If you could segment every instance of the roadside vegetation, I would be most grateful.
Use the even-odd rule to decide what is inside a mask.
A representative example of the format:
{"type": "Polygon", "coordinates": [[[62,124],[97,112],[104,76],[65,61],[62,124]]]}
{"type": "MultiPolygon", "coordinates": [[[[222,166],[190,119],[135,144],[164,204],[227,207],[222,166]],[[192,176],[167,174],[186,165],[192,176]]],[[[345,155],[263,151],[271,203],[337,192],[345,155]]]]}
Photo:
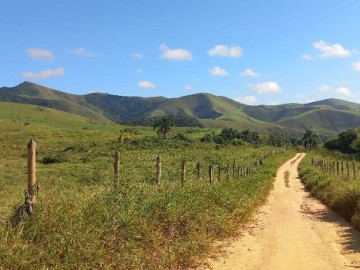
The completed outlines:
{"type": "Polygon", "coordinates": [[[340,214],[352,223],[354,227],[360,229],[360,175],[359,164],[360,151],[358,137],[359,130],[351,129],[341,133],[335,138],[329,139],[324,145],[324,147],[319,148],[315,151],[310,151],[303,161],[300,165],[300,176],[307,189],[315,196],[340,214]]]}
{"type": "Polygon", "coordinates": [[[2,150],[0,154],[0,258],[1,269],[185,269],[196,264],[211,248],[213,241],[236,234],[240,224],[246,222],[258,205],[263,202],[272,186],[273,178],[279,165],[295,153],[269,144],[270,137],[257,133],[199,128],[178,128],[169,126],[171,132],[157,134],[152,127],[127,127],[107,123],[97,124],[83,118],[75,119],[72,114],[58,113],[51,109],[34,106],[17,105],[9,108],[6,112],[0,111],[0,143],[2,150]],[[31,137],[37,142],[37,177],[39,188],[33,217],[24,219],[19,226],[13,226],[12,221],[16,208],[23,203],[26,184],[26,145],[31,137]],[[113,186],[114,151],[120,151],[120,181],[117,190],[113,186]],[[266,154],[272,155],[246,176],[237,174],[239,168],[250,168],[266,154]],[[156,184],[156,156],[162,156],[162,175],[160,185],[156,184]],[[200,142],[207,134],[222,135],[224,140],[200,142]],[[180,184],[182,161],[186,161],[186,183],[180,184]],[[212,181],[210,185],[208,170],[210,164],[213,169],[212,181]],[[197,163],[201,163],[200,180],[197,175],[197,163]],[[236,173],[231,170],[235,159],[236,173]],[[249,137],[238,138],[239,133],[249,137]],[[230,174],[226,173],[230,164],[230,174]]]}

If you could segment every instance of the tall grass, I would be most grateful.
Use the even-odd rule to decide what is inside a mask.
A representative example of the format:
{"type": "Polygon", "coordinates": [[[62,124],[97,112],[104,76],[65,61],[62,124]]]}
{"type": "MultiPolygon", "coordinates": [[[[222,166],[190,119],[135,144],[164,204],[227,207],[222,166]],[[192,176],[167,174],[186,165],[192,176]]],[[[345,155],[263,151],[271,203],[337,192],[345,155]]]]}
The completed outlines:
{"type": "Polygon", "coordinates": [[[311,156],[318,160],[337,161],[348,161],[344,157],[340,157],[329,151],[323,151],[325,152],[314,153],[307,155],[299,167],[300,177],[306,187],[311,193],[340,214],[352,223],[354,227],[360,229],[360,182],[358,178],[354,179],[352,175],[348,177],[345,172],[344,176],[331,173],[326,173],[319,168],[311,165],[311,156]]]}
{"type": "Polygon", "coordinates": [[[1,229],[2,242],[0,246],[2,266],[6,269],[48,268],[55,269],[184,269],[191,266],[208,251],[213,241],[236,233],[240,223],[245,223],[257,206],[263,202],[271,188],[276,169],[283,158],[277,157],[253,174],[245,179],[219,182],[210,186],[204,182],[191,182],[182,187],[177,183],[168,182],[160,186],[144,185],[129,183],[116,190],[104,186],[102,190],[90,186],[87,190],[74,186],[59,190],[54,188],[46,192],[46,196],[42,196],[36,208],[36,214],[17,228],[6,226],[1,229]],[[93,196],[83,196],[90,192],[93,196]]]}
{"type": "MultiPolygon", "coordinates": [[[[119,130],[125,127],[109,125],[99,125],[81,122],[70,129],[59,124],[33,123],[28,127],[18,122],[2,120],[0,142],[2,149],[0,155],[0,269],[183,269],[192,266],[208,252],[213,241],[236,233],[239,225],[247,220],[257,206],[263,202],[272,186],[272,180],[280,163],[292,153],[277,155],[265,161],[263,166],[246,178],[227,180],[223,172],[220,183],[214,175],[212,186],[207,183],[207,165],[212,165],[223,169],[235,159],[237,165],[246,166],[251,164],[265,153],[274,149],[270,147],[259,148],[226,146],[218,148],[211,144],[188,141],[184,142],[164,141],[148,137],[154,132],[149,128],[134,128],[136,141],[128,144],[120,144],[117,139],[119,130]],[[17,227],[11,227],[10,220],[15,207],[23,203],[23,193],[26,186],[26,144],[31,137],[37,141],[37,177],[41,185],[34,216],[25,220],[17,227]],[[121,181],[117,190],[112,187],[113,167],[113,155],[115,150],[121,150],[121,181]],[[161,185],[155,185],[155,160],[157,155],[161,155],[163,168],[161,185]],[[187,173],[185,185],[180,184],[181,173],[180,166],[182,159],[187,161],[187,173]],[[196,163],[201,162],[201,179],[197,182],[196,163]],[[61,157],[61,162],[48,163],[46,157],[61,157]]],[[[182,132],[196,137],[204,131],[196,129],[177,129],[182,132]]]]}

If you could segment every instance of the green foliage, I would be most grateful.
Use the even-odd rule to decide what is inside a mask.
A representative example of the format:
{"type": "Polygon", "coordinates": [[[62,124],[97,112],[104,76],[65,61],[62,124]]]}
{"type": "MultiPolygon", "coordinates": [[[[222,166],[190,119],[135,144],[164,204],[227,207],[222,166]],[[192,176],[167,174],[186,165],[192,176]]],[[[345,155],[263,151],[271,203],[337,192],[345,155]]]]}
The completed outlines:
{"type": "Polygon", "coordinates": [[[312,129],[307,129],[304,133],[302,140],[302,142],[305,148],[305,149],[309,150],[307,149],[311,150],[317,147],[317,145],[318,135],[316,131],[312,129]]]}
{"type": "Polygon", "coordinates": [[[165,138],[167,138],[169,135],[171,131],[171,126],[172,128],[175,124],[172,119],[168,116],[163,116],[159,118],[154,122],[153,128],[157,130],[157,133],[165,138]]]}
{"type": "Polygon", "coordinates": [[[131,134],[123,130],[124,131],[120,131],[119,140],[120,143],[128,142],[132,140],[133,138],[131,134]]]}
{"type": "Polygon", "coordinates": [[[337,138],[332,138],[325,142],[324,147],[330,150],[336,150],[340,151],[344,153],[348,153],[355,152],[360,150],[353,147],[353,143],[357,138],[357,134],[356,130],[352,129],[343,132],[339,134],[337,138]]]}
{"type": "Polygon", "coordinates": [[[244,143],[242,142],[248,143],[252,145],[260,145],[262,142],[261,138],[259,133],[248,130],[241,131],[241,132],[235,129],[231,128],[223,128],[219,135],[209,134],[205,134],[203,138],[200,140],[203,142],[214,142],[218,144],[226,144],[241,145],[244,143]]]}
{"type": "Polygon", "coordinates": [[[291,140],[289,137],[282,133],[273,133],[275,134],[270,134],[268,138],[268,144],[271,145],[278,147],[282,147],[287,146],[290,144],[292,144],[291,140]]]}

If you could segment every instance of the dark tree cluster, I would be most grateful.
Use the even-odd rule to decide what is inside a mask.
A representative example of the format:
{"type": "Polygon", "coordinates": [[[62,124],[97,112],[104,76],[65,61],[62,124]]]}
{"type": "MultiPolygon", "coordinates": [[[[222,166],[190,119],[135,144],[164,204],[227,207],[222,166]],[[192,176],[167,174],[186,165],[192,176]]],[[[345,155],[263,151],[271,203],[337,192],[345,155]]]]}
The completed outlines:
{"type": "Polygon", "coordinates": [[[360,148],[356,145],[353,145],[353,142],[357,139],[357,135],[356,130],[352,129],[350,129],[346,131],[339,134],[337,138],[333,138],[326,141],[324,145],[324,147],[330,150],[336,150],[340,151],[344,153],[348,153],[359,152],[360,148]]]}

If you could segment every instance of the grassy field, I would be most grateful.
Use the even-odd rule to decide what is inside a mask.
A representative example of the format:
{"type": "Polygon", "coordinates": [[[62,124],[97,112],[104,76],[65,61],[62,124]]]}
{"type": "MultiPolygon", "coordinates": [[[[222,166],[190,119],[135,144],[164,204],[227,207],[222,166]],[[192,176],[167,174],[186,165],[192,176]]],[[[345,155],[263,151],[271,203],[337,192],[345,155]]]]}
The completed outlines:
{"type": "Polygon", "coordinates": [[[358,161],[354,162],[355,166],[355,179],[354,177],[352,163],[353,161],[352,156],[340,154],[335,152],[320,150],[309,154],[308,154],[300,165],[300,176],[307,189],[315,196],[339,213],[353,224],[354,227],[360,229],[360,179],[359,163],[358,161]],[[323,161],[328,165],[322,166],[315,166],[311,165],[311,159],[318,161],[323,161]],[[329,168],[334,163],[339,162],[339,175],[337,172],[336,163],[335,166],[335,172],[329,168]],[[346,164],[347,162],[349,165],[349,176],[346,164]],[[343,162],[343,173],[341,169],[341,162],[343,162]]]}
{"type": "Polygon", "coordinates": [[[265,163],[249,176],[234,179],[225,175],[226,167],[236,161],[236,166],[247,167],[264,155],[277,149],[269,147],[217,146],[211,143],[200,143],[198,139],[211,130],[195,128],[176,128],[173,132],[185,134],[190,139],[183,141],[158,139],[152,128],[140,127],[127,127],[111,124],[93,124],[85,118],[35,106],[0,103],[0,142],[1,146],[0,161],[0,269],[185,269],[196,264],[211,248],[213,241],[235,234],[240,224],[246,222],[257,206],[263,202],[272,186],[272,181],[278,167],[284,160],[292,155],[291,151],[271,156],[265,163]],[[13,227],[10,221],[16,207],[22,204],[27,175],[26,145],[31,137],[37,142],[37,177],[40,185],[34,217],[24,220],[18,227],[13,227]],[[113,189],[113,157],[116,150],[120,151],[121,157],[120,169],[121,181],[118,189],[113,189]],[[159,154],[162,158],[162,177],[160,186],[155,184],[155,160],[159,154]],[[119,131],[125,129],[133,135],[133,142],[122,144],[118,141],[119,131]],[[180,164],[185,159],[187,167],[185,185],[180,184],[181,175],[180,164]],[[214,168],[212,185],[208,183],[208,169],[209,164],[214,168]],[[201,179],[196,178],[196,165],[201,162],[201,179]],[[219,166],[221,170],[220,182],[217,175],[219,166]],[[53,162],[45,164],[47,159],[53,162]]]}

